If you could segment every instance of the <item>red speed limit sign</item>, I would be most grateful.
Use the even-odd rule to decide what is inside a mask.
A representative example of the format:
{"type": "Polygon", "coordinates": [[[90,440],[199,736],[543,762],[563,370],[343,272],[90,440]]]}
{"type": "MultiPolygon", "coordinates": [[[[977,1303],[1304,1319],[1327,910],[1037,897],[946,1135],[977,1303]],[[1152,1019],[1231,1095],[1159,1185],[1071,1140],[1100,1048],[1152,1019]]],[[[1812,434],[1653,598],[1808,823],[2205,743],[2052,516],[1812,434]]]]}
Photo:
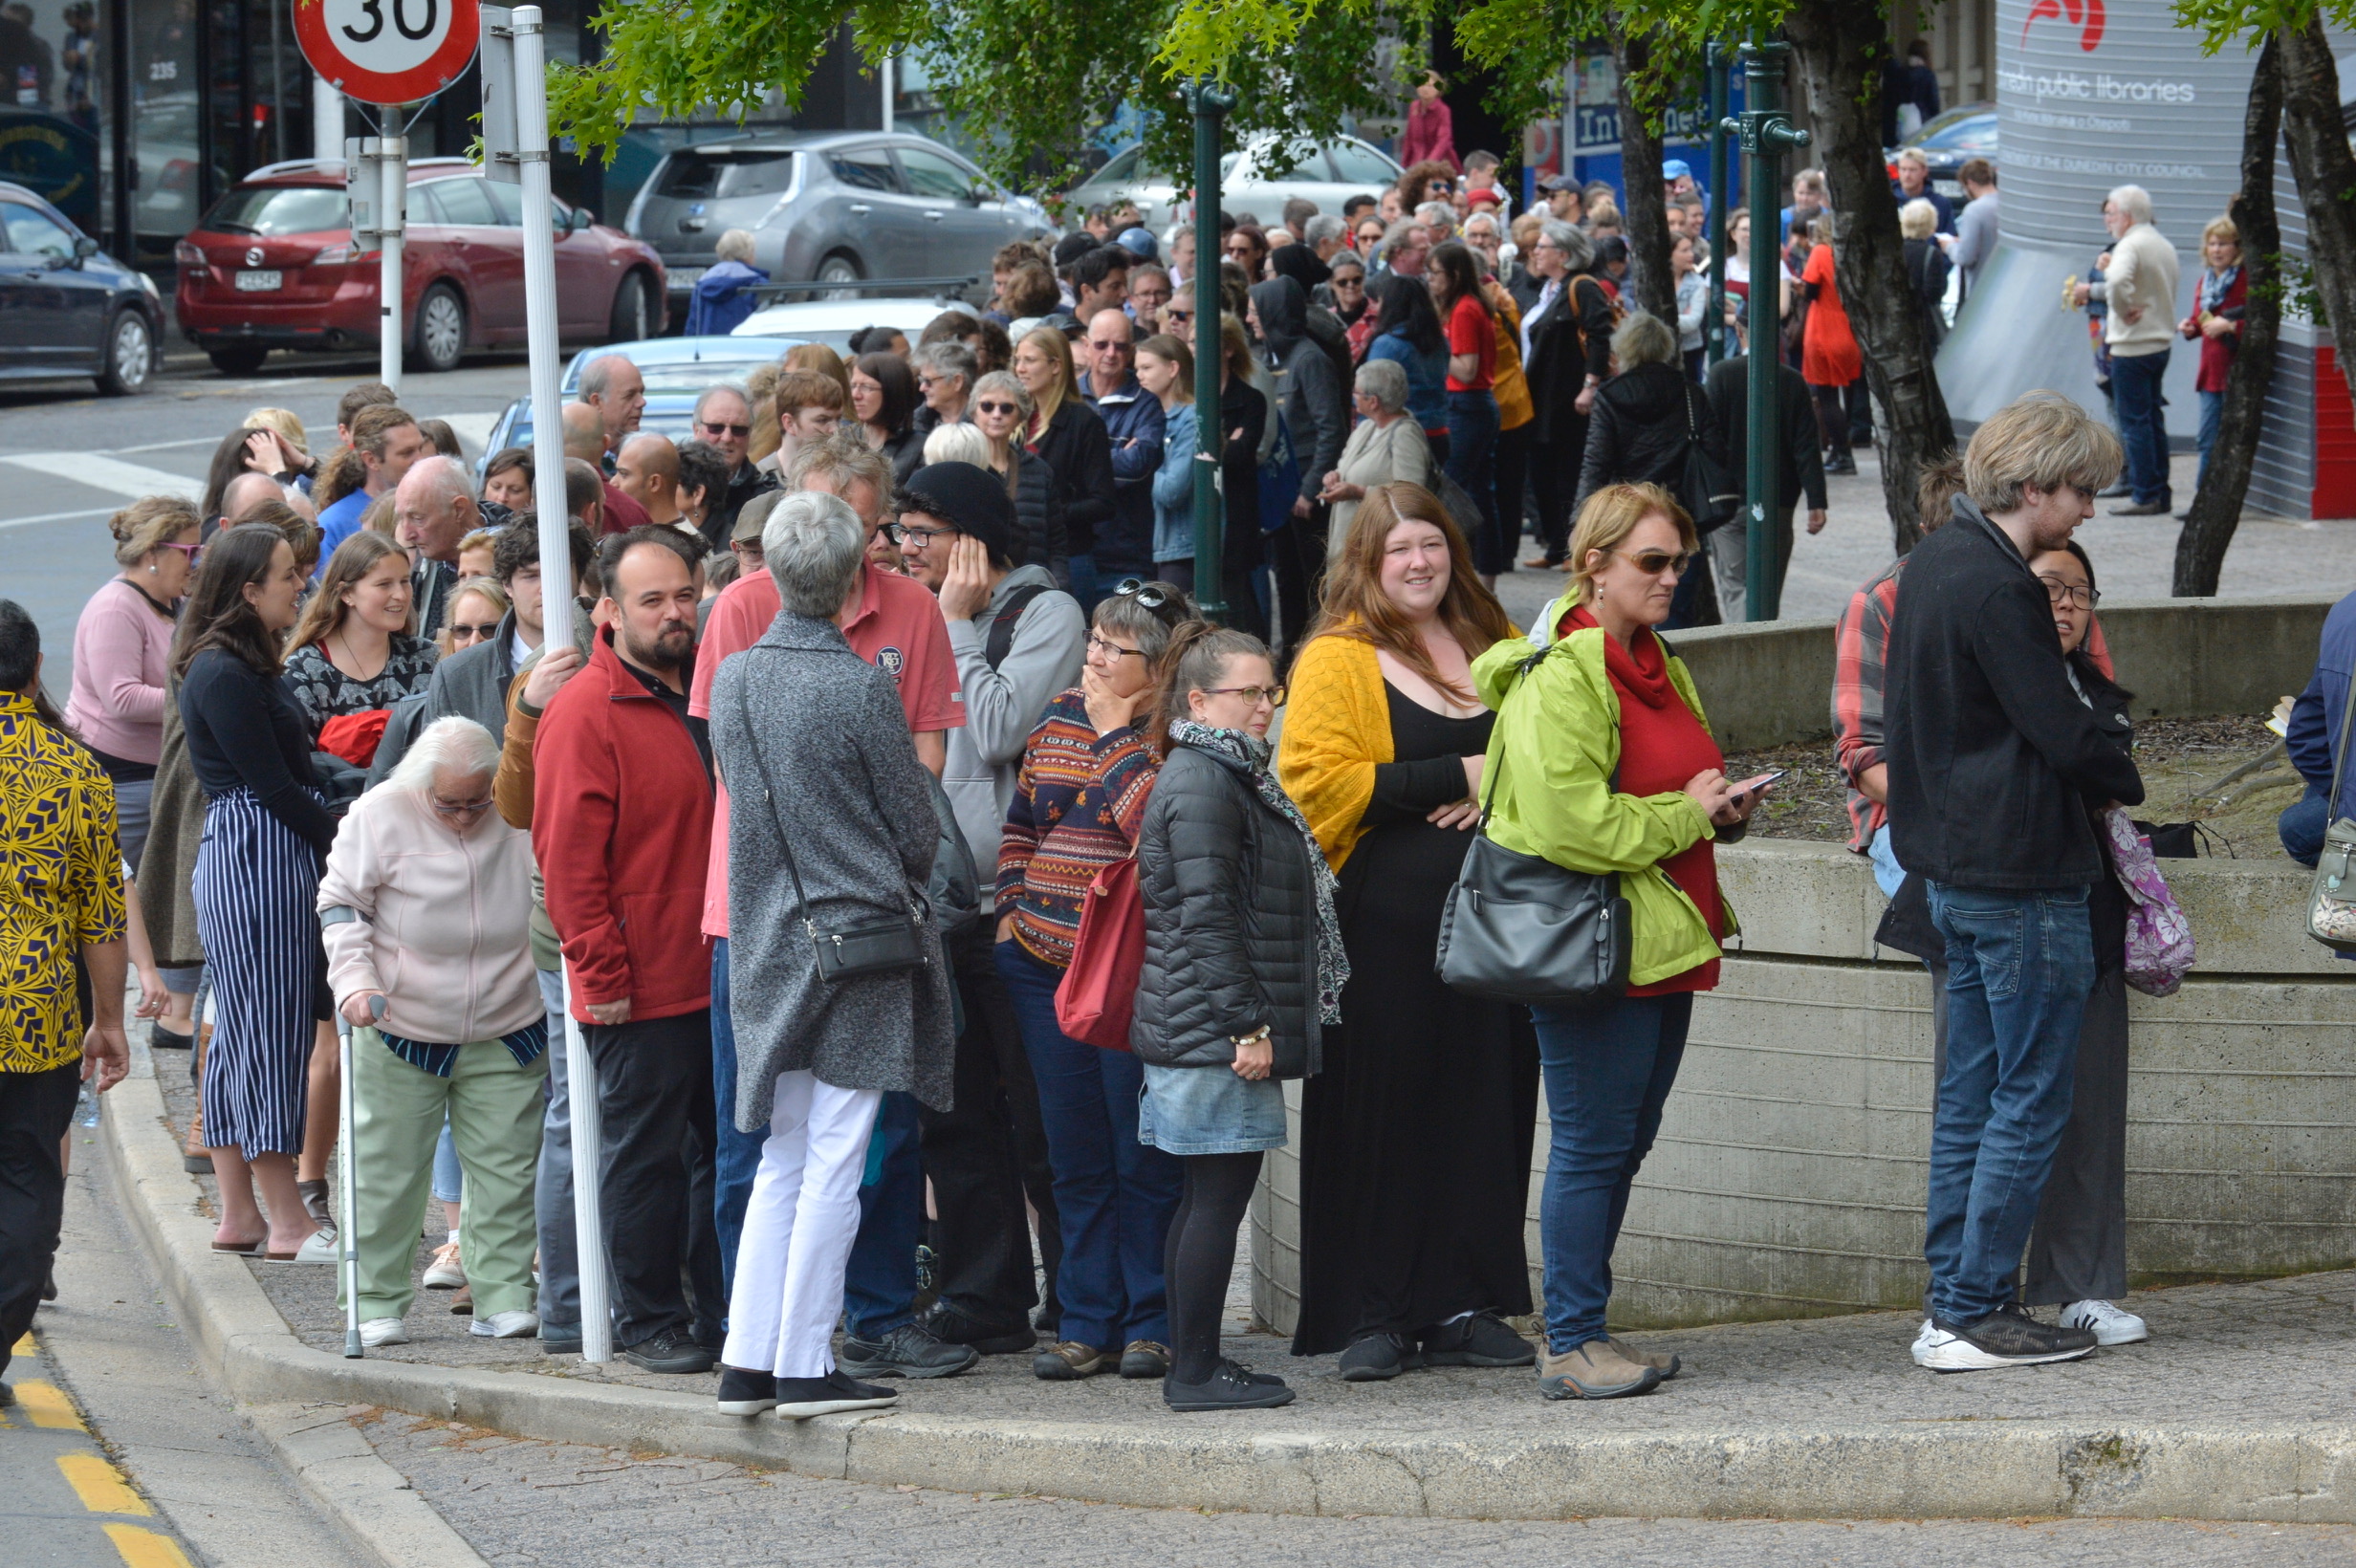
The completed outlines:
{"type": "Polygon", "coordinates": [[[348,97],[378,106],[412,102],[433,96],[458,77],[469,64],[479,43],[479,0],[294,0],[294,30],[306,59],[325,78],[348,97]]]}

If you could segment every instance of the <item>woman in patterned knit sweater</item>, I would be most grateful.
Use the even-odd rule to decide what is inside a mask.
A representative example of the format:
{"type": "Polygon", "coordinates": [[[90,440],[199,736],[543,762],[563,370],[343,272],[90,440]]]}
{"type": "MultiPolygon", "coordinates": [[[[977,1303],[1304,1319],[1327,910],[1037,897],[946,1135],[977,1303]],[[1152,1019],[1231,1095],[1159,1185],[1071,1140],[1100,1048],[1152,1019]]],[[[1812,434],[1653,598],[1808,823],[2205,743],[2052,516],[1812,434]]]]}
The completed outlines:
{"type": "Polygon", "coordinates": [[[1054,995],[1072,957],[1087,890],[1100,869],[1131,854],[1159,764],[1145,735],[1163,655],[1175,629],[1193,618],[1186,596],[1171,584],[1131,581],[1096,605],[1081,685],[1058,696],[1030,737],[997,860],[998,968],[1013,1000],[1037,1084],[1062,1232],[1060,1343],[1037,1353],[1033,1369],[1044,1381],[1073,1381],[1114,1367],[1128,1378],[1162,1378],[1169,1368],[1163,1246],[1182,1189],[1179,1161],[1138,1141],[1138,1115],[1144,1077],[1136,1056],[1075,1041],[1058,1029],[1054,995]]]}

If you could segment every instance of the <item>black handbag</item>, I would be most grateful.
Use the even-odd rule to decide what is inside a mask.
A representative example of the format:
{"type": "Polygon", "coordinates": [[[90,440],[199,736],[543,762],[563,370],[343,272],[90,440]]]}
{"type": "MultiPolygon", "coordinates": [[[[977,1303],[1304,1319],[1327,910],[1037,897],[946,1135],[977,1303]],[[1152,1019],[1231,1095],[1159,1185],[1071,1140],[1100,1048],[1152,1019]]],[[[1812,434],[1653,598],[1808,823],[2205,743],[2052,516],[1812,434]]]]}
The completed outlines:
{"type": "MultiPolygon", "coordinates": [[[[909,895],[907,912],[872,917],[840,925],[821,925],[814,921],[788,836],[778,818],[766,772],[760,771],[759,791],[777,836],[801,917],[800,922],[812,941],[820,980],[832,983],[922,968],[931,961],[924,922],[928,918],[915,896],[909,895]]],[[[748,736],[754,733],[746,689],[741,683],[737,689],[737,707],[748,736]]]]}
{"type": "Polygon", "coordinates": [[[1682,388],[1689,427],[1689,444],[1680,472],[1677,497],[1687,509],[1698,534],[1707,534],[1732,521],[1738,511],[1742,495],[1738,487],[1728,479],[1721,464],[1711,458],[1700,440],[1692,399],[1701,391],[1688,382],[1682,388]]]}
{"type": "MultiPolygon", "coordinates": [[[[1574,1003],[1621,994],[1627,985],[1630,963],[1630,909],[1616,873],[1591,874],[1573,871],[1542,858],[1508,850],[1485,833],[1496,781],[1492,773],[1472,842],[1441,914],[1435,969],[1443,983],[1469,993],[1517,1003],[1574,1003]]],[[[1523,682],[1559,642],[1522,662],[1518,669],[1523,682]]]]}

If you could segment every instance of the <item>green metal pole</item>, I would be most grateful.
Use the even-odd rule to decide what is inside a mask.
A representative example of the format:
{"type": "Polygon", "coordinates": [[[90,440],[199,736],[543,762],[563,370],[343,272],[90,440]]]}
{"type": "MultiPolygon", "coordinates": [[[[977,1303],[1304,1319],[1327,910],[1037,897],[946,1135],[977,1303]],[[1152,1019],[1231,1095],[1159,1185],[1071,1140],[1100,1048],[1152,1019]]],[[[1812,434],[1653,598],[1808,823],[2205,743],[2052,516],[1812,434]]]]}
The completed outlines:
{"type": "Polygon", "coordinates": [[[1221,464],[1225,441],[1219,413],[1221,326],[1220,253],[1220,161],[1222,122],[1236,101],[1234,92],[1199,78],[1189,92],[1194,116],[1195,277],[1191,280],[1195,302],[1195,408],[1197,446],[1193,477],[1194,580],[1196,604],[1206,619],[1222,622],[1228,609],[1224,599],[1221,464]]]}
{"type": "Polygon", "coordinates": [[[1793,127],[1784,114],[1783,93],[1789,46],[1779,41],[1752,42],[1743,49],[1746,93],[1745,113],[1727,123],[1737,129],[1750,162],[1746,185],[1754,206],[1750,252],[1752,305],[1746,430],[1745,516],[1746,535],[1746,613],[1751,621],[1778,619],[1780,585],[1774,542],[1779,445],[1778,421],[1778,225],[1775,203],[1781,186],[1780,162],[1785,151],[1808,145],[1809,132],[1793,127]]]}
{"type": "Polygon", "coordinates": [[[1711,256],[1709,304],[1704,330],[1707,362],[1713,365],[1730,356],[1724,315],[1727,262],[1727,214],[1731,207],[1729,134],[1726,120],[1729,110],[1731,61],[1724,46],[1713,40],[1706,45],[1710,200],[1708,244],[1711,256]]]}

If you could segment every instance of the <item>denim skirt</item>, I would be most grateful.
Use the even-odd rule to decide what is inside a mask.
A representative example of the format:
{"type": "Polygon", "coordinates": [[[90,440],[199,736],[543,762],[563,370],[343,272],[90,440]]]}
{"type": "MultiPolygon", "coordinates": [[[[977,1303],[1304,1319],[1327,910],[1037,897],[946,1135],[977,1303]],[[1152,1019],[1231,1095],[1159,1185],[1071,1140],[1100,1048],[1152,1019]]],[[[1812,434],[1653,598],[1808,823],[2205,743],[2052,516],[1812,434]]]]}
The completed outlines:
{"type": "Polygon", "coordinates": [[[1287,1122],[1280,1081],[1273,1078],[1247,1081],[1227,1066],[1174,1067],[1146,1064],[1143,1069],[1145,1083],[1139,1117],[1139,1141],[1176,1156],[1249,1153],[1286,1145],[1287,1122]]]}

